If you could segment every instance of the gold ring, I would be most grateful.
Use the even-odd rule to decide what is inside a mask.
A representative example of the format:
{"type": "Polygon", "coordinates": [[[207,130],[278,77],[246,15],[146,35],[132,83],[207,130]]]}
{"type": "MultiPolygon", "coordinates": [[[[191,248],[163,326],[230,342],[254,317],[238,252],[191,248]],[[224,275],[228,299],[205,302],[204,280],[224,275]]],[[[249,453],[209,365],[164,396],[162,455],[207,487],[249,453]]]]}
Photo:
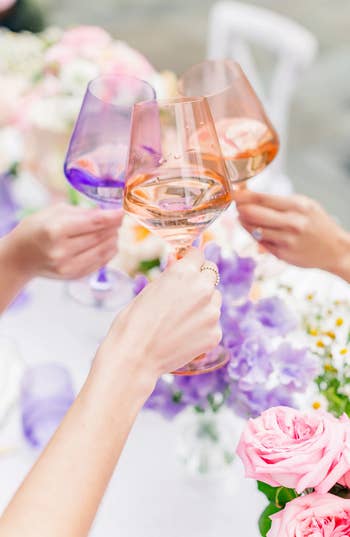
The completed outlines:
{"type": "Polygon", "coordinates": [[[209,261],[207,261],[201,266],[200,271],[201,272],[202,272],[206,270],[213,272],[215,272],[214,273],[216,277],[215,286],[219,285],[220,281],[220,275],[217,266],[213,263],[209,261]]]}

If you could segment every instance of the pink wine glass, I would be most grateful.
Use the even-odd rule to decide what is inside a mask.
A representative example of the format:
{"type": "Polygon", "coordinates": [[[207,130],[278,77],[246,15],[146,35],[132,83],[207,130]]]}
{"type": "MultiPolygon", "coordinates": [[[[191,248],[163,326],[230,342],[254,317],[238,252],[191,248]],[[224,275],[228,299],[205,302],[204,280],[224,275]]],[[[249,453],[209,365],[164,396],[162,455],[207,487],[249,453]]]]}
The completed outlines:
{"type": "MultiPolygon", "coordinates": [[[[151,101],[155,99],[155,91],[147,82],[126,75],[100,76],[89,83],[71,139],[64,166],[65,175],[74,188],[96,202],[103,208],[122,209],[125,180],[125,173],[129,144],[132,109],[135,103],[151,101]]],[[[97,274],[74,281],[69,284],[69,294],[83,305],[94,306],[113,311],[122,307],[133,297],[133,280],[121,272],[102,267],[97,274]]]]}

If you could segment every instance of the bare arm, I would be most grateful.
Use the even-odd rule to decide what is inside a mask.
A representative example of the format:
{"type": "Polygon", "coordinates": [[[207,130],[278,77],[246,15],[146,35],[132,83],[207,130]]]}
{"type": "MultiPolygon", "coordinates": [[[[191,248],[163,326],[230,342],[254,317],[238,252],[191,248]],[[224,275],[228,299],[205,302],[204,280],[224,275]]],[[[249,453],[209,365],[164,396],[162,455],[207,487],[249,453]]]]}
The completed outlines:
{"type": "Polygon", "coordinates": [[[219,292],[214,290],[215,274],[211,271],[199,271],[204,259],[198,251],[193,250],[190,254],[167,270],[159,279],[146,287],[140,295],[116,319],[106,339],[100,348],[89,376],[81,392],[46,449],[25,480],[0,520],[0,536],[5,537],[86,537],[106,487],[136,416],[153,389],[159,376],[180,367],[202,353],[215,347],[221,339],[221,331],[218,322],[220,314],[221,298],[219,292]]]}

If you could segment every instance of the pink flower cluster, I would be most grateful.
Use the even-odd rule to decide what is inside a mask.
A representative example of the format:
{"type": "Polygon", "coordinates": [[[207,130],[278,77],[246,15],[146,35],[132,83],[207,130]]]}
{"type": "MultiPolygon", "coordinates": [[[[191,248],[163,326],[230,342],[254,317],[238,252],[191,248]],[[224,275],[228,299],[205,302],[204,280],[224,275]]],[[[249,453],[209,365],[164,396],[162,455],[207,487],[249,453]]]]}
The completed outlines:
{"type": "Polygon", "coordinates": [[[333,537],[350,536],[350,501],[327,493],[337,483],[347,487],[350,485],[350,420],[345,416],[338,419],[327,413],[314,411],[304,412],[285,407],[276,407],[267,410],[257,418],[249,421],[241,437],[237,452],[243,462],[247,476],[266,483],[274,487],[281,486],[294,489],[300,494],[310,489],[315,491],[311,494],[304,495],[288,503],[284,509],[272,516],[272,526],[267,537],[333,537]]]}

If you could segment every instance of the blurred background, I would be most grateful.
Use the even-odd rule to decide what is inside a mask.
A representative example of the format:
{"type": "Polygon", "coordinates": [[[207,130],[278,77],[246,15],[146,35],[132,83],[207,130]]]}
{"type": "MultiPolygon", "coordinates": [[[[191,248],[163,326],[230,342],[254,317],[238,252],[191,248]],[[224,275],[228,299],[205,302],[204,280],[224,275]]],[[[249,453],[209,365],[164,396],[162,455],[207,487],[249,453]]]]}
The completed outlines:
{"type": "MultiPolygon", "coordinates": [[[[287,172],[296,190],[319,199],[345,226],[350,227],[350,147],[350,45],[349,34],[350,0],[257,0],[253,2],[242,0],[242,3],[265,7],[299,22],[315,36],[319,45],[317,57],[298,82],[291,104],[287,161],[287,172]]],[[[99,25],[111,32],[115,38],[123,40],[143,53],[158,70],[168,69],[180,73],[191,64],[201,61],[206,55],[209,10],[215,2],[208,0],[102,0],[91,3],[74,0],[36,0],[36,7],[40,9],[46,24],[67,27],[78,24],[92,24],[99,25]]],[[[257,57],[263,72],[269,67],[268,59],[257,52],[257,57]]],[[[34,25],[40,20],[34,16],[34,25]]]]}

